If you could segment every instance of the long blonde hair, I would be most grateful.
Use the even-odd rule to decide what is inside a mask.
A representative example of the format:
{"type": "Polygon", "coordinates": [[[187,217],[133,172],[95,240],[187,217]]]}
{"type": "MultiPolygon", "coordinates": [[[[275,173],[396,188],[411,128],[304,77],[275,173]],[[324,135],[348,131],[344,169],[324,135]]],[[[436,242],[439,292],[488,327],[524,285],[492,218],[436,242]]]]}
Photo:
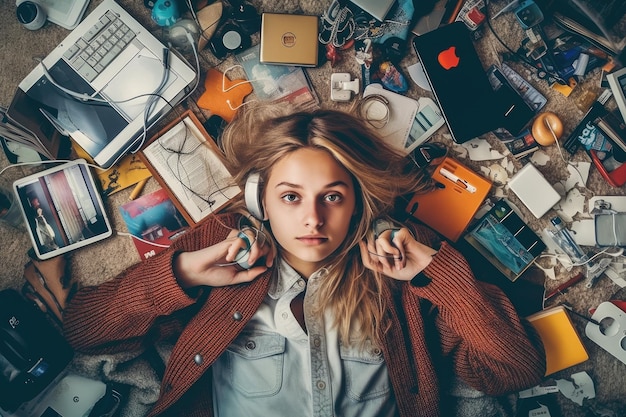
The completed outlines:
{"type": "MultiPolygon", "coordinates": [[[[371,233],[372,222],[377,218],[387,216],[392,210],[397,196],[423,191],[428,185],[422,171],[417,169],[411,161],[388,146],[362,120],[351,114],[335,110],[296,111],[279,105],[249,105],[245,111],[241,111],[222,134],[222,147],[225,153],[228,168],[233,174],[236,182],[243,189],[247,176],[253,172],[259,172],[262,182],[266,182],[275,163],[290,153],[303,148],[324,149],[351,174],[356,195],[357,213],[344,241],[328,261],[327,267],[329,274],[322,281],[318,295],[316,314],[321,314],[328,309],[334,313],[335,320],[342,342],[347,343],[355,342],[361,343],[368,339],[378,343],[383,315],[387,307],[385,294],[390,291],[393,280],[375,273],[364,267],[361,261],[358,243],[371,233]]],[[[244,208],[243,201],[238,201],[238,208],[244,208]]]]}

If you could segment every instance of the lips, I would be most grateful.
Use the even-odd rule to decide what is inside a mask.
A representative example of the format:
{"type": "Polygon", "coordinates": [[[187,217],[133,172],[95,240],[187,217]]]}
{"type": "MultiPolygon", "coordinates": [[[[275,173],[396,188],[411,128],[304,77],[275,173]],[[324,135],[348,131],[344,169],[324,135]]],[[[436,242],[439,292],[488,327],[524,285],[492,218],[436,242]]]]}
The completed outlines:
{"type": "Polygon", "coordinates": [[[298,237],[297,240],[306,245],[314,246],[315,245],[319,245],[325,243],[329,239],[322,236],[301,236],[303,237],[298,237]]]}

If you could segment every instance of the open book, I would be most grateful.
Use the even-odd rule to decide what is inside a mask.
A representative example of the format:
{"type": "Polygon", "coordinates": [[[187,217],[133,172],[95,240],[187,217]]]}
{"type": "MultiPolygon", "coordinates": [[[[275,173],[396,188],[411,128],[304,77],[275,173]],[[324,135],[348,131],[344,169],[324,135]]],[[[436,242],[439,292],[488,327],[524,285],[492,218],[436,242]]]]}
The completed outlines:
{"type": "Polygon", "coordinates": [[[235,185],[231,174],[224,165],[222,152],[194,114],[188,110],[158,133],[141,151],[140,156],[157,181],[164,187],[189,225],[193,226],[211,214],[215,213],[242,191],[235,185]]]}

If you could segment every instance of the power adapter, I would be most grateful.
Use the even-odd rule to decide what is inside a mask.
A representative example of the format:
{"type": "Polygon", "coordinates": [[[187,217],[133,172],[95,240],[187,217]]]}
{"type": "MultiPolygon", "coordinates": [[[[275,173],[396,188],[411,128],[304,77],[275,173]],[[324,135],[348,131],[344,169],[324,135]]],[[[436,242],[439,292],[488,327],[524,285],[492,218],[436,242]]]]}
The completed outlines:
{"type": "Polygon", "coordinates": [[[350,101],[352,97],[352,93],[358,94],[360,90],[359,78],[352,80],[349,73],[333,73],[331,76],[331,100],[334,101],[341,102],[350,101]]]}

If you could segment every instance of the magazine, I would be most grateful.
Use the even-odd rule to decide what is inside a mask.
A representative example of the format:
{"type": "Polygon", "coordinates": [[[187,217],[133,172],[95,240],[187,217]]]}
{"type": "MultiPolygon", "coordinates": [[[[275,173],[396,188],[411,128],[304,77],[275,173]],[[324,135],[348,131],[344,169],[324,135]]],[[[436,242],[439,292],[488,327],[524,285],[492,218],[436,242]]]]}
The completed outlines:
{"type": "Polygon", "coordinates": [[[236,59],[240,63],[253,87],[255,96],[260,100],[267,101],[283,100],[294,104],[315,106],[319,106],[319,100],[311,84],[307,74],[303,68],[295,66],[262,64],[259,59],[259,45],[256,45],[236,55],[236,59]]]}
{"type": "Polygon", "coordinates": [[[163,188],[121,205],[119,210],[140,256],[144,261],[169,247],[173,240],[185,232],[188,228],[187,222],[173,203],[163,188]]]}

